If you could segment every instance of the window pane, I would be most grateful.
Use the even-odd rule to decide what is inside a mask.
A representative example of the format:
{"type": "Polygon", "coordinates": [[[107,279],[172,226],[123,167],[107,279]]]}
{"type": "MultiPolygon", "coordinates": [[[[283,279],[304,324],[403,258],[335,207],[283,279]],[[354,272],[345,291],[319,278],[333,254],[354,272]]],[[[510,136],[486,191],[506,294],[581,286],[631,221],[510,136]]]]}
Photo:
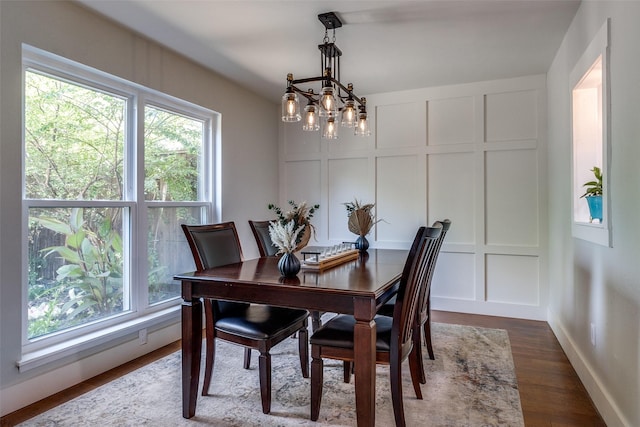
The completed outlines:
{"type": "Polygon", "coordinates": [[[145,199],[159,201],[199,201],[199,169],[204,135],[204,122],[173,113],[147,106],[145,112],[145,199]]]}
{"type": "Polygon", "coordinates": [[[129,291],[123,288],[123,260],[124,252],[121,238],[123,230],[123,208],[30,208],[29,213],[29,225],[28,248],[29,253],[28,318],[28,338],[33,338],[111,316],[129,309],[129,291]]]}
{"type": "Polygon", "coordinates": [[[148,241],[148,265],[149,303],[151,304],[181,296],[180,283],[172,279],[175,274],[191,271],[195,269],[193,258],[180,224],[184,223],[191,224],[201,224],[202,208],[198,207],[189,207],[169,208],[163,207],[161,208],[148,208],[148,215],[149,232],[148,241]]]}
{"type": "Polygon", "coordinates": [[[69,200],[123,200],[123,163],[126,101],[119,97],[32,72],[25,72],[25,193],[27,198],[69,200]]]}

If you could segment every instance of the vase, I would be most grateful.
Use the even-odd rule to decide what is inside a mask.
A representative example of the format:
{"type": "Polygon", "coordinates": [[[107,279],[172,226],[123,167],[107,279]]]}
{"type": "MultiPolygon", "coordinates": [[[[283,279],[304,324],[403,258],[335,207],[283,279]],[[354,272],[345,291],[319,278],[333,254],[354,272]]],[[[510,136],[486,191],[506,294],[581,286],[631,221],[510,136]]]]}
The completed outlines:
{"type": "Polygon", "coordinates": [[[359,250],[361,253],[366,252],[369,246],[369,243],[365,236],[359,236],[356,241],[355,244],[355,248],[359,250]]]}
{"type": "Polygon", "coordinates": [[[295,277],[300,270],[301,266],[299,259],[292,253],[288,252],[283,254],[278,262],[278,268],[281,275],[285,277],[295,277]]]}
{"type": "Polygon", "coordinates": [[[586,199],[589,207],[590,215],[590,222],[597,220],[601,224],[603,219],[602,210],[602,196],[587,196],[586,199]]]}

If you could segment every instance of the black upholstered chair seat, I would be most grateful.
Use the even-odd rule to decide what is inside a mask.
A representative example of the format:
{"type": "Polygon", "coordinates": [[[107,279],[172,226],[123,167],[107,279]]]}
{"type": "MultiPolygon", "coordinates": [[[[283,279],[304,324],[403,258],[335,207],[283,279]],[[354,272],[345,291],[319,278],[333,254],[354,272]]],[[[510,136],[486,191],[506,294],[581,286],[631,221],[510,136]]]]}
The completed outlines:
{"type": "MultiPolygon", "coordinates": [[[[333,347],[352,349],[354,344],[354,329],[356,322],[355,318],[350,315],[337,315],[322,326],[313,334],[310,340],[312,345],[328,346],[333,347]]],[[[376,328],[376,351],[389,352],[390,350],[391,334],[393,319],[385,316],[375,316],[376,328]]]]}
{"type": "Polygon", "coordinates": [[[238,308],[235,313],[226,312],[226,316],[216,321],[215,327],[217,330],[251,339],[265,339],[282,334],[288,335],[298,329],[291,326],[303,321],[309,316],[307,310],[294,310],[285,308],[262,305],[249,305],[247,306],[238,308]]]}

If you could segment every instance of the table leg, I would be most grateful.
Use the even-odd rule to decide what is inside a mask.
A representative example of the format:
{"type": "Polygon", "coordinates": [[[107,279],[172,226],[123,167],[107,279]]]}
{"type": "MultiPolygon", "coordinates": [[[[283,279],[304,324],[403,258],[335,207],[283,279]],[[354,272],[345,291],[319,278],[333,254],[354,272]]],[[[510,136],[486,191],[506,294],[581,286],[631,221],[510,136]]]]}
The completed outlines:
{"type": "Polygon", "coordinates": [[[192,301],[183,301],[181,313],[182,315],[182,384],[183,418],[192,418],[195,414],[196,402],[199,383],[199,377],[202,341],[202,304],[199,298],[192,301]]]}
{"type": "Polygon", "coordinates": [[[376,323],[371,319],[375,313],[375,307],[371,310],[367,307],[371,304],[367,301],[361,308],[365,310],[359,314],[357,302],[355,311],[356,323],[354,333],[355,388],[356,400],[357,426],[362,427],[364,426],[371,427],[375,426],[375,402],[376,380],[376,354],[375,350],[376,334],[376,323]]]}

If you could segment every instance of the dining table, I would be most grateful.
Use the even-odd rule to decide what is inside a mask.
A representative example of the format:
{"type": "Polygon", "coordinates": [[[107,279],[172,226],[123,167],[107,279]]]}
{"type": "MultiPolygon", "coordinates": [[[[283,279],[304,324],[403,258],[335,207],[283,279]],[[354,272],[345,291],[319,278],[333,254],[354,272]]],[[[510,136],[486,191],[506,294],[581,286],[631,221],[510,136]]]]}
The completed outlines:
{"type": "Polygon", "coordinates": [[[356,319],[355,332],[354,365],[357,426],[375,426],[376,360],[376,324],[374,318],[379,307],[391,298],[397,290],[408,252],[400,249],[370,249],[355,258],[326,269],[308,268],[303,267],[295,277],[283,277],[278,270],[278,257],[262,257],[204,270],[175,275],[175,279],[181,281],[183,303],[181,307],[182,329],[182,409],[184,418],[192,418],[195,414],[199,383],[202,342],[202,299],[206,298],[262,304],[353,315],[356,319]]]}

